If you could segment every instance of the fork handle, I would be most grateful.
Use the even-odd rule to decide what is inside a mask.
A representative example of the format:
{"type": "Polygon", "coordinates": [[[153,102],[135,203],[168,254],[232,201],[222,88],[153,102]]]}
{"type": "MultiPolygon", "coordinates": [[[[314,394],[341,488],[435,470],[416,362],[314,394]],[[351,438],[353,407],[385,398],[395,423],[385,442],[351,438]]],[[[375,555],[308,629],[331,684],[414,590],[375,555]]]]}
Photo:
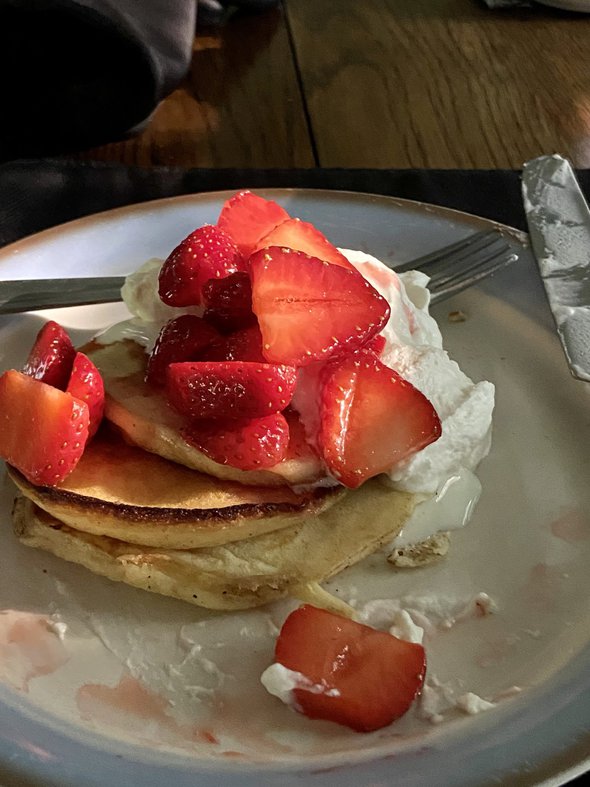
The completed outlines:
{"type": "Polygon", "coordinates": [[[0,282],[0,314],[8,314],[43,309],[121,301],[121,288],[125,280],[125,277],[97,277],[95,278],[76,278],[41,280],[17,280],[0,282]]]}

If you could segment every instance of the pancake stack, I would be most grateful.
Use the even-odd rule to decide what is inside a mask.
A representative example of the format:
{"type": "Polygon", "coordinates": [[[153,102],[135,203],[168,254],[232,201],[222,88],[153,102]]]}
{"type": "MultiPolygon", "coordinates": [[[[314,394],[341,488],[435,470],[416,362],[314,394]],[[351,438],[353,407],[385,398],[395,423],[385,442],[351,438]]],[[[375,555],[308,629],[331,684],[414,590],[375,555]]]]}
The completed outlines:
{"type": "Polygon", "coordinates": [[[346,613],[345,605],[321,589],[320,583],[394,539],[411,513],[416,501],[412,494],[395,491],[372,478],[355,491],[323,483],[320,460],[303,439],[294,442],[295,449],[275,467],[260,471],[246,471],[216,463],[181,438],[177,415],[167,404],[164,397],[144,382],[147,357],[142,347],[128,340],[106,345],[92,344],[82,349],[100,370],[107,391],[104,423],[71,474],[56,488],[34,485],[12,466],[8,472],[20,491],[13,510],[16,535],[25,544],[46,550],[113,580],[216,610],[246,609],[291,596],[346,613]]]}
{"type": "MultiPolygon", "coordinates": [[[[160,331],[149,354],[119,325],[108,335],[117,341],[92,342],[77,352],[63,328],[50,320],[41,330],[22,371],[10,370],[0,376],[0,452],[20,493],[13,512],[17,536],[23,543],[49,551],[106,577],[213,609],[228,610],[257,606],[289,595],[352,613],[323,590],[320,583],[396,538],[419,498],[381,484],[378,477],[441,436],[440,419],[429,399],[380,360],[391,310],[389,302],[314,225],[290,216],[282,206],[245,191],[227,200],[215,225],[203,225],[186,236],[164,261],[151,260],[129,277],[122,291],[132,314],[160,331]]],[[[375,278],[398,293],[399,281],[384,265],[375,278]]],[[[408,309],[399,311],[411,331],[414,319],[408,309]]]]}

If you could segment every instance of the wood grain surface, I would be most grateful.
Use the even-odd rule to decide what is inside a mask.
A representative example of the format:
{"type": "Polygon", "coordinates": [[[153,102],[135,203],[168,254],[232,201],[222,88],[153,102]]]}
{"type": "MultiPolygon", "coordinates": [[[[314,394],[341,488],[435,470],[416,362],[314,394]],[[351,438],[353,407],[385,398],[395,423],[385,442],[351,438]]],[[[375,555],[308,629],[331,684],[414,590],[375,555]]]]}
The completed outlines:
{"type": "Polygon", "coordinates": [[[519,168],[526,159],[545,153],[558,151],[571,157],[578,166],[590,166],[590,17],[537,7],[528,11],[491,11],[479,0],[340,0],[333,4],[312,0],[289,0],[287,7],[319,160],[322,166],[519,168]]]}
{"type": "Polygon", "coordinates": [[[196,36],[190,72],[180,86],[158,106],[145,129],[133,138],[81,152],[77,158],[111,161],[140,165],[173,165],[187,167],[313,167],[314,159],[284,15],[280,8],[256,15],[241,15],[219,30],[205,30],[196,36]]]}
{"type": "Polygon", "coordinates": [[[148,166],[162,164],[190,167],[346,167],[519,168],[525,160],[544,153],[561,152],[579,167],[590,167],[590,15],[561,11],[534,4],[529,10],[491,10],[480,0],[283,0],[283,8],[252,15],[237,13],[220,30],[204,30],[196,36],[192,69],[182,85],[158,107],[144,130],[130,139],[82,152],[77,157],[148,166]]]}

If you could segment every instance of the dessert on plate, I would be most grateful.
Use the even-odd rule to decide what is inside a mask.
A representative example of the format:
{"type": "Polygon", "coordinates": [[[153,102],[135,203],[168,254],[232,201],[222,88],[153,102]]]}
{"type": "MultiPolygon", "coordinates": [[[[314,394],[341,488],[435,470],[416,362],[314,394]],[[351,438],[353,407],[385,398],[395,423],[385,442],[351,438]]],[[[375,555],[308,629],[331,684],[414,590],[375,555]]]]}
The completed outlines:
{"type": "Polygon", "coordinates": [[[485,382],[474,384],[444,352],[440,332],[428,310],[427,277],[416,272],[399,276],[368,254],[337,249],[314,226],[288,215],[281,206],[244,191],[225,203],[216,225],[201,226],[179,243],[166,260],[151,260],[128,278],[122,294],[132,316],[76,351],[64,329],[50,321],[41,331],[22,370],[9,370],[0,377],[0,453],[19,492],[14,509],[14,530],[21,541],[80,564],[111,579],[218,610],[246,609],[289,596],[308,602],[288,618],[277,642],[276,661],[289,680],[297,708],[312,718],[328,718],[360,730],[377,729],[406,711],[423,682],[425,667],[423,648],[351,621],[352,609],[322,589],[322,581],[387,545],[392,563],[421,563],[446,547],[437,533],[465,523],[480,490],[473,472],[489,448],[494,386],[485,382]],[[325,663],[341,666],[326,674],[325,663]]]}

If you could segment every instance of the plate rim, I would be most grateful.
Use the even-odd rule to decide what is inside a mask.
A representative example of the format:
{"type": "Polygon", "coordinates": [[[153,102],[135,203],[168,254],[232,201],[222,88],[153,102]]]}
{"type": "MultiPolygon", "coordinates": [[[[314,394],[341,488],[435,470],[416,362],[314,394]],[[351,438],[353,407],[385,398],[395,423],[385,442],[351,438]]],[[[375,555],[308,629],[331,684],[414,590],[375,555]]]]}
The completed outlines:
{"type": "Polygon", "coordinates": [[[490,225],[507,234],[516,242],[525,248],[529,248],[529,237],[528,233],[515,227],[478,215],[428,202],[363,191],[318,188],[280,187],[245,187],[238,189],[228,189],[190,193],[131,203],[78,217],[22,237],[0,248],[0,264],[3,257],[29,250],[29,246],[33,246],[51,239],[64,231],[75,231],[87,225],[168,207],[178,204],[204,201],[208,199],[223,201],[240,191],[250,190],[258,194],[268,194],[271,198],[280,199],[281,195],[286,196],[311,195],[321,198],[329,197],[360,198],[365,200],[382,201],[389,205],[419,212],[430,212],[442,219],[467,221],[477,226],[490,225]]]}

